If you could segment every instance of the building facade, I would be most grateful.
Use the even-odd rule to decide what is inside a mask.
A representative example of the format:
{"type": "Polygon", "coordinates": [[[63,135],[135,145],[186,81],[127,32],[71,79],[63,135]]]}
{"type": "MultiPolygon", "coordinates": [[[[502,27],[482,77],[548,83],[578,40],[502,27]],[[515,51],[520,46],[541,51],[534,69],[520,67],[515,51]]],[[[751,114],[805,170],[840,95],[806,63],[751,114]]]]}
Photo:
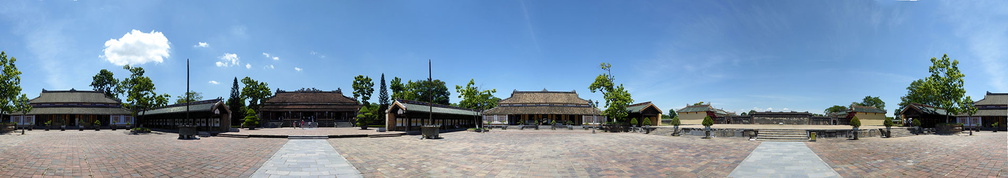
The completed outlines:
{"type": "Polygon", "coordinates": [[[656,106],[649,101],[647,102],[632,104],[627,106],[628,118],[637,118],[639,122],[643,125],[644,119],[649,119],[652,126],[657,126],[661,125],[661,121],[662,111],[656,106]]]}
{"type": "Polygon", "coordinates": [[[345,96],[339,89],[332,91],[303,90],[295,91],[288,91],[278,90],[274,95],[263,102],[260,108],[261,121],[260,123],[262,127],[283,127],[292,126],[296,122],[316,123],[321,127],[332,127],[338,125],[342,127],[352,127],[350,123],[356,115],[362,105],[353,98],[345,96]]]}
{"type": "Polygon", "coordinates": [[[150,110],[142,113],[142,116],[137,120],[146,127],[153,128],[176,129],[181,125],[193,125],[202,131],[230,131],[230,117],[231,111],[221,98],[216,99],[199,101],[195,101],[188,104],[188,111],[186,104],[176,104],[150,110]],[[186,119],[188,112],[189,119],[186,119]]]}
{"type": "Polygon", "coordinates": [[[499,102],[497,107],[487,110],[483,114],[483,122],[489,124],[514,125],[530,125],[554,123],[560,124],[564,124],[569,122],[574,125],[586,125],[597,126],[606,122],[606,117],[601,116],[601,111],[593,106],[590,102],[579,97],[576,91],[519,91],[515,90],[509,98],[504,99],[499,102]]]}
{"type": "Polygon", "coordinates": [[[1008,129],[1008,110],[1008,93],[995,93],[987,92],[984,99],[974,102],[974,106],[977,108],[977,112],[971,115],[967,113],[964,113],[956,115],[957,122],[963,124],[968,127],[978,127],[988,129],[994,129],[1003,130],[1008,129]],[[991,124],[998,122],[999,126],[995,129],[991,124]]]}
{"type": "Polygon", "coordinates": [[[474,127],[478,124],[480,117],[479,113],[475,110],[457,107],[435,104],[431,105],[430,103],[405,100],[395,100],[385,112],[386,116],[386,129],[396,131],[415,131],[424,125],[435,125],[439,126],[443,129],[470,128],[474,127]]]}
{"type": "Polygon", "coordinates": [[[857,117],[863,125],[883,125],[885,118],[886,111],[872,106],[864,106],[852,104],[849,108],[847,120],[857,117]]]}
{"type": "Polygon", "coordinates": [[[19,113],[11,113],[10,118],[11,122],[15,122],[22,126],[31,126],[37,128],[45,128],[48,121],[51,128],[57,128],[61,127],[72,128],[84,127],[88,128],[101,127],[105,128],[113,126],[125,126],[128,124],[135,123],[130,111],[123,107],[122,103],[118,100],[105,96],[105,93],[94,91],[79,91],[74,89],[61,91],[52,91],[43,89],[39,97],[30,100],[29,103],[33,109],[29,112],[25,114],[19,113]],[[95,125],[95,121],[99,121],[99,125],[95,125]]]}
{"type": "Polygon", "coordinates": [[[935,127],[939,123],[945,123],[950,118],[954,118],[954,116],[951,116],[946,110],[931,106],[922,104],[912,103],[901,109],[901,118],[907,119],[908,122],[914,120],[912,119],[917,119],[921,122],[921,126],[927,128],[931,128],[935,127]]]}
{"type": "Polygon", "coordinates": [[[689,105],[683,108],[676,111],[680,119],[680,124],[693,124],[697,125],[702,124],[703,119],[708,116],[709,116],[714,120],[716,124],[731,124],[731,117],[732,113],[719,109],[717,109],[708,104],[704,104],[700,105],[689,105]]]}

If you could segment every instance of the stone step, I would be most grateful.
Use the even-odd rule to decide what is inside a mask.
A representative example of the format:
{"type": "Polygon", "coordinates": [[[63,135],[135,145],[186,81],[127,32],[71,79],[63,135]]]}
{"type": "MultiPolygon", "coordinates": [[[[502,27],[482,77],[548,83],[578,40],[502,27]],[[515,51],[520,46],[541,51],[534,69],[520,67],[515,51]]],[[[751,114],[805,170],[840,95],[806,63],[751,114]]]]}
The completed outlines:
{"type": "Polygon", "coordinates": [[[288,139],[328,139],[328,136],[300,136],[290,135],[289,134],[288,139]]]}

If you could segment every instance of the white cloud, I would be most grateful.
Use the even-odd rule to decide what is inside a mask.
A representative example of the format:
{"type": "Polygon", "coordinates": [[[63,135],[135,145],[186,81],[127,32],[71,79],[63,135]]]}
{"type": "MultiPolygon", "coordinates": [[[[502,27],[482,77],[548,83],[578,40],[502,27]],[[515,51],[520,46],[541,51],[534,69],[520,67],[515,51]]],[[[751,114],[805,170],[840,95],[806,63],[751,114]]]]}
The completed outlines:
{"type": "Polygon", "coordinates": [[[248,70],[249,69],[252,67],[251,65],[247,63],[245,66],[248,70]]]}
{"type": "Polygon", "coordinates": [[[275,56],[272,56],[271,54],[264,52],[261,54],[267,58],[269,58],[275,60],[279,60],[279,57],[275,56]]]}
{"type": "Polygon", "coordinates": [[[219,84],[219,82],[212,80],[207,83],[215,85],[219,84]]]}
{"type": "Polygon", "coordinates": [[[162,32],[153,31],[145,33],[135,29],[118,39],[111,39],[105,42],[104,55],[99,56],[116,65],[141,64],[152,62],[161,63],[166,58],[170,56],[170,43],[162,32]]]}
{"type": "Polygon", "coordinates": [[[222,60],[215,63],[217,67],[224,67],[235,66],[240,64],[240,57],[237,56],[237,54],[231,53],[226,53],[218,58],[222,60]]]}
{"type": "Polygon", "coordinates": [[[302,71],[302,68],[296,67],[294,67],[294,70],[298,71],[298,72],[302,71]]]}
{"type": "Polygon", "coordinates": [[[264,66],[264,69],[275,69],[275,66],[273,65],[268,65],[264,66]]]}
{"type": "Polygon", "coordinates": [[[193,46],[194,47],[198,47],[205,48],[209,47],[209,44],[205,42],[198,42],[198,44],[193,46]]]}

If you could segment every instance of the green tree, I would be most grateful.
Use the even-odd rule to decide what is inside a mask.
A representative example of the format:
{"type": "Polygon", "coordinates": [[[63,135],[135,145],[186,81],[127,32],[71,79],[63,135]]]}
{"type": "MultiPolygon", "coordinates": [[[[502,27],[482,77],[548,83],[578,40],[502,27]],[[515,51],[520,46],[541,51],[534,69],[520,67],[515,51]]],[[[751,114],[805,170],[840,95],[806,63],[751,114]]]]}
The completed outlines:
{"type": "Polygon", "coordinates": [[[886,117],[884,121],[883,125],[888,128],[889,127],[893,126],[894,124],[893,119],[895,118],[890,117],[886,117]]]}
{"type": "Polygon", "coordinates": [[[273,95],[271,93],[267,83],[263,82],[256,81],[249,77],[244,77],[241,81],[244,85],[241,93],[243,101],[248,99],[249,103],[248,106],[255,111],[258,112],[262,101],[273,95]]]}
{"type": "Polygon", "coordinates": [[[648,126],[652,125],[651,120],[652,119],[647,118],[643,118],[642,120],[642,124],[640,125],[644,126],[648,126]]]}
{"type": "Polygon", "coordinates": [[[259,118],[255,110],[248,108],[250,109],[245,109],[245,114],[244,121],[243,125],[244,125],[247,127],[254,128],[259,125],[259,118]]]}
{"type": "Polygon", "coordinates": [[[834,105],[824,110],[825,115],[826,114],[837,113],[841,113],[846,112],[849,110],[846,106],[834,105]]]}
{"type": "Polygon", "coordinates": [[[383,109],[380,110],[384,110],[390,103],[386,82],[384,75],[385,74],[382,74],[380,80],[379,99],[379,103],[383,109]]]}
{"type": "Polygon", "coordinates": [[[399,99],[403,99],[403,93],[405,89],[405,85],[403,84],[401,79],[397,77],[395,77],[391,80],[390,84],[390,88],[389,88],[392,92],[392,96],[390,97],[394,100],[399,99]]]}
{"type": "Polygon", "coordinates": [[[706,103],[702,101],[700,102],[692,104],[695,106],[707,104],[706,103]]]}
{"type": "Polygon", "coordinates": [[[202,93],[197,92],[193,91],[189,91],[191,92],[186,92],[185,96],[177,96],[177,98],[175,104],[180,104],[192,102],[197,101],[199,101],[203,99],[202,93]]]}
{"type": "Polygon", "coordinates": [[[14,106],[15,111],[20,111],[22,115],[27,115],[27,113],[31,111],[34,108],[29,104],[29,100],[25,94],[21,94],[17,99],[14,106]]]}
{"type": "Polygon", "coordinates": [[[631,118],[630,123],[632,125],[638,125],[639,122],[638,122],[637,118],[631,118]]]}
{"type": "Polygon", "coordinates": [[[450,94],[444,82],[440,80],[434,80],[430,81],[426,80],[421,80],[419,81],[410,81],[406,84],[402,93],[402,99],[417,101],[431,101],[436,104],[450,105],[450,94]]]}
{"type": "Polygon", "coordinates": [[[871,106],[884,110],[885,104],[886,103],[879,98],[880,97],[865,96],[860,103],[852,103],[855,104],[863,106],[871,106]]]}
{"type": "MultiPolygon", "coordinates": [[[[917,103],[929,105],[944,109],[952,114],[957,114],[966,109],[965,97],[964,80],[965,75],[961,73],[957,66],[960,61],[951,59],[945,54],[941,59],[935,58],[931,58],[932,66],[928,67],[931,75],[924,79],[915,80],[907,89],[909,93],[901,98],[900,108],[913,103],[917,103]]],[[[949,116],[946,116],[946,123],[950,122],[949,116]]]]}
{"type": "Polygon", "coordinates": [[[705,116],[705,117],[702,122],[702,125],[706,127],[710,127],[710,126],[714,125],[714,123],[713,118],[712,118],[709,116],[705,116]]]}
{"type": "Polygon", "coordinates": [[[374,84],[371,78],[363,75],[357,75],[354,79],[352,86],[353,90],[353,97],[356,99],[360,99],[364,105],[370,105],[369,100],[374,90],[373,88],[374,84]]]}
{"type": "Polygon", "coordinates": [[[670,109],[668,113],[668,114],[670,118],[674,118],[678,116],[678,115],[675,109],[670,109]]]}
{"type": "Polygon", "coordinates": [[[752,115],[753,114],[757,112],[754,110],[750,110],[748,113],[748,115],[752,115]]]}
{"type": "Polygon", "coordinates": [[[358,113],[357,118],[357,126],[361,127],[365,127],[366,126],[372,122],[377,119],[377,118],[380,114],[379,108],[377,106],[373,105],[365,105],[363,106],[362,106],[358,113]]]}
{"type": "Polygon", "coordinates": [[[113,98],[118,100],[119,90],[117,90],[117,86],[119,83],[118,79],[114,78],[114,74],[110,71],[106,69],[101,69],[99,73],[93,76],[93,80],[90,86],[92,86],[94,90],[104,93],[108,97],[113,98]]]}
{"type": "Polygon", "coordinates": [[[681,122],[678,116],[674,116],[676,117],[673,117],[670,124],[677,127],[682,124],[681,123],[681,122]]]}
{"type": "Polygon", "coordinates": [[[592,93],[601,92],[606,101],[606,110],[603,112],[610,118],[612,118],[618,122],[626,122],[627,113],[626,108],[633,100],[630,94],[625,89],[622,84],[618,85],[615,85],[614,78],[611,74],[611,64],[605,63],[601,63],[600,66],[602,70],[607,72],[599,75],[598,75],[593,83],[589,87],[592,93]]]}
{"type": "Polygon", "coordinates": [[[23,95],[20,85],[20,74],[22,74],[15,65],[17,59],[13,57],[8,57],[4,51],[0,51],[0,66],[3,74],[0,78],[0,106],[0,115],[4,115],[16,111],[16,106],[18,103],[19,95],[23,95]]]}
{"type": "Polygon", "coordinates": [[[475,85],[474,79],[471,79],[466,86],[462,86],[456,85],[456,90],[458,94],[458,98],[462,98],[462,100],[457,104],[461,107],[479,110],[487,110],[496,107],[497,103],[502,99],[497,97],[492,94],[496,93],[496,89],[485,90],[481,90],[477,87],[473,85],[475,85]]]}
{"type": "Polygon", "coordinates": [[[135,118],[139,111],[143,116],[147,110],[162,106],[167,105],[170,95],[164,94],[159,95],[155,92],[156,88],[152,80],[148,77],[144,76],[145,70],[141,67],[133,67],[126,65],[122,68],[131,72],[130,77],[123,79],[118,86],[120,91],[124,91],[127,98],[127,103],[122,104],[131,110],[135,118]]]}
{"type": "Polygon", "coordinates": [[[861,126],[861,123],[858,117],[856,116],[854,117],[850,120],[849,125],[850,125],[855,128],[857,128],[861,126]]]}
{"type": "Polygon", "coordinates": [[[227,100],[227,104],[230,110],[235,114],[231,114],[231,120],[232,120],[231,124],[239,125],[244,117],[244,116],[240,114],[236,114],[242,112],[245,105],[245,101],[242,98],[241,92],[240,91],[237,77],[234,77],[233,84],[230,95],[229,99],[227,100]]]}

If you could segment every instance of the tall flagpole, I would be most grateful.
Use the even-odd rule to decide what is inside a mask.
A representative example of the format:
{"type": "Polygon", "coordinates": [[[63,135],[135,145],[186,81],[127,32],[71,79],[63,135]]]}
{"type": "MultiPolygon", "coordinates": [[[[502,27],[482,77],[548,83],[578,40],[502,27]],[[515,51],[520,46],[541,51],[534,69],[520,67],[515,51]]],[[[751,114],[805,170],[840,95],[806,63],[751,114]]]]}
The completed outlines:
{"type": "MultiPolygon", "coordinates": [[[[190,103],[193,101],[190,101],[190,94],[189,96],[190,86],[189,82],[190,78],[190,67],[189,60],[187,57],[187,70],[186,77],[187,75],[186,86],[185,96],[186,104],[186,120],[189,120],[190,118],[189,111],[190,113],[190,103]]],[[[195,125],[195,121],[190,121],[193,123],[191,123],[194,128],[195,125]]]]}
{"type": "Polygon", "coordinates": [[[431,61],[429,58],[429,63],[428,68],[429,66],[429,72],[428,85],[426,94],[429,96],[429,103],[428,101],[429,109],[429,123],[430,121],[433,126],[432,110],[433,100],[433,94],[431,94],[431,86],[433,86],[432,78],[431,61]]]}

